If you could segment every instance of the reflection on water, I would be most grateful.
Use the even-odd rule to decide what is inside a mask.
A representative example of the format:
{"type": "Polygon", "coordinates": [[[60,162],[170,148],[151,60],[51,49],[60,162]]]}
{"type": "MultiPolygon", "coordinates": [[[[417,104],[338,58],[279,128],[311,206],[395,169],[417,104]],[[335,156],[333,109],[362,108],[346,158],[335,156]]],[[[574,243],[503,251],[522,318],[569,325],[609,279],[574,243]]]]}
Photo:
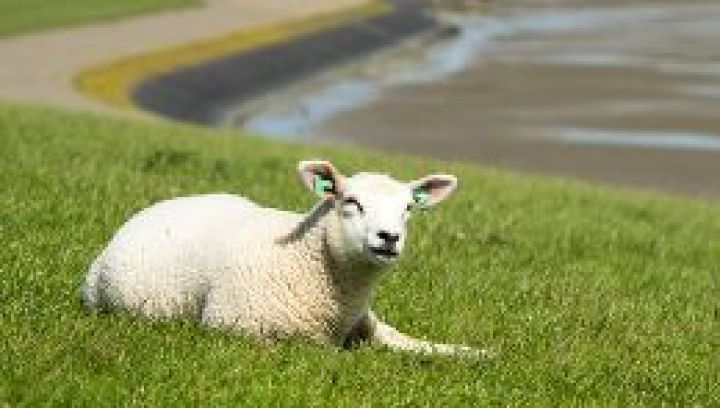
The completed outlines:
{"type": "Polygon", "coordinates": [[[634,131],[587,129],[560,129],[558,133],[557,139],[563,141],[572,143],[602,145],[637,147],[650,147],[668,149],[684,149],[705,151],[707,150],[720,151],[720,135],[687,132],[681,133],[675,133],[659,131],[634,131]]]}

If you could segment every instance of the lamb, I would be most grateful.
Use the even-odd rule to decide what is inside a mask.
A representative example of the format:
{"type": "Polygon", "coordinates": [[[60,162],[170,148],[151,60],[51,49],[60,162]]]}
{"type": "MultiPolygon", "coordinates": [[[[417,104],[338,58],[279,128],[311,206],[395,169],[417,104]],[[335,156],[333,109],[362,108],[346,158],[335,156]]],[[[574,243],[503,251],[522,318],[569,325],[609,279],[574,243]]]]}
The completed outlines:
{"type": "Polygon", "coordinates": [[[406,223],[412,209],[430,207],[444,199],[456,188],[456,177],[448,175],[432,175],[405,184],[383,174],[361,173],[345,178],[328,160],[300,161],[298,170],[302,183],[321,198],[307,215],[262,207],[242,197],[228,194],[213,194],[176,198],[155,204],[133,216],[116,234],[90,267],[80,294],[88,308],[107,310],[117,309],[148,317],[163,318],[186,316],[199,319],[204,325],[225,328],[260,339],[269,340],[297,336],[319,343],[345,347],[362,342],[378,344],[394,349],[426,354],[484,356],[488,352],[461,345],[437,344],[407,336],[380,320],[369,308],[373,288],[383,272],[396,262],[405,245],[406,223]]]}

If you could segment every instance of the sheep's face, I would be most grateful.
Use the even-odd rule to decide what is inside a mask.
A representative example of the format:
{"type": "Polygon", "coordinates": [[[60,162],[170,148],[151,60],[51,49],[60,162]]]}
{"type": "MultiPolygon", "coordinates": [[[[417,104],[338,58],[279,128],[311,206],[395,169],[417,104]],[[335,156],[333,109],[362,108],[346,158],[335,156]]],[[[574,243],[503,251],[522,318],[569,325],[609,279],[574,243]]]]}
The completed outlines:
{"type": "Polygon", "coordinates": [[[385,175],[362,173],[344,180],[343,193],[336,198],[336,211],[339,218],[344,241],[344,247],[356,255],[377,263],[391,263],[397,260],[404,247],[406,234],[406,224],[413,206],[412,191],[408,185],[397,181],[385,175]]]}
{"type": "Polygon", "coordinates": [[[437,175],[429,176],[413,182],[400,182],[386,175],[371,173],[360,173],[350,177],[341,176],[329,162],[320,161],[300,162],[300,172],[306,184],[321,197],[334,200],[334,208],[338,221],[341,244],[339,246],[345,254],[357,259],[367,260],[375,264],[385,265],[394,263],[403,251],[407,233],[407,222],[412,211],[417,208],[425,208],[431,206],[445,198],[456,186],[456,177],[445,175],[437,175]]]}

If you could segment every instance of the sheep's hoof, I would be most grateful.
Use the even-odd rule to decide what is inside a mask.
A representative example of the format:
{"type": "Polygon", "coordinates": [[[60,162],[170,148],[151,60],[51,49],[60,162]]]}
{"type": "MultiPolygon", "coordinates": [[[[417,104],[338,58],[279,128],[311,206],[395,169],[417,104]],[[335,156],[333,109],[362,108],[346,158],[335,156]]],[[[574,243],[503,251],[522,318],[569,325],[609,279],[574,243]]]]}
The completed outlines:
{"type": "Polygon", "coordinates": [[[500,352],[494,349],[489,348],[491,349],[481,349],[479,350],[480,354],[479,357],[486,360],[493,360],[499,357],[500,356],[500,352]]]}
{"type": "Polygon", "coordinates": [[[500,353],[495,350],[491,349],[478,349],[470,347],[464,346],[459,346],[455,351],[454,355],[464,358],[480,360],[492,360],[498,357],[500,353]]]}

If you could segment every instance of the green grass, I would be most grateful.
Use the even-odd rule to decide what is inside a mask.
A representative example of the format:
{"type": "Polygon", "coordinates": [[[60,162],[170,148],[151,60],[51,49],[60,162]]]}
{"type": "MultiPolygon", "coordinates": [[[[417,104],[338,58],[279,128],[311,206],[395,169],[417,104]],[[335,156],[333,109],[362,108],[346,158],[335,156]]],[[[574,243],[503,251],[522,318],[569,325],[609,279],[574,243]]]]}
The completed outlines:
{"type": "Polygon", "coordinates": [[[153,11],[157,11],[191,5],[198,4],[198,0],[0,0],[0,37],[33,31],[47,29],[99,20],[110,20],[153,11]]]}
{"type": "Polygon", "coordinates": [[[0,105],[0,405],[141,405],[271,406],[279,404],[345,406],[382,405],[440,406],[485,405],[642,405],[717,406],[720,402],[720,209],[712,204],[481,169],[473,166],[328,147],[309,147],[171,125],[149,125],[22,106],[0,105]],[[308,208],[313,200],[297,182],[294,170],[298,158],[329,157],[348,172],[371,168],[409,179],[435,170],[456,173],[461,182],[458,194],[434,210],[414,217],[408,252],[397,270],[381,283],[375,304],[379,314],[405,332],[436,340],[455,341],[501,349],[501,357],[490,363],[412,356],[366,347],[347,352],[305,344],[285,343],[269,346],[185,322],[152,322],[118,314],[91,314],[75,298],[87,265],[126,218],[152,202],[177,195],[217,191],[239,192],[267,205],[299,210],[308,208]]]}

